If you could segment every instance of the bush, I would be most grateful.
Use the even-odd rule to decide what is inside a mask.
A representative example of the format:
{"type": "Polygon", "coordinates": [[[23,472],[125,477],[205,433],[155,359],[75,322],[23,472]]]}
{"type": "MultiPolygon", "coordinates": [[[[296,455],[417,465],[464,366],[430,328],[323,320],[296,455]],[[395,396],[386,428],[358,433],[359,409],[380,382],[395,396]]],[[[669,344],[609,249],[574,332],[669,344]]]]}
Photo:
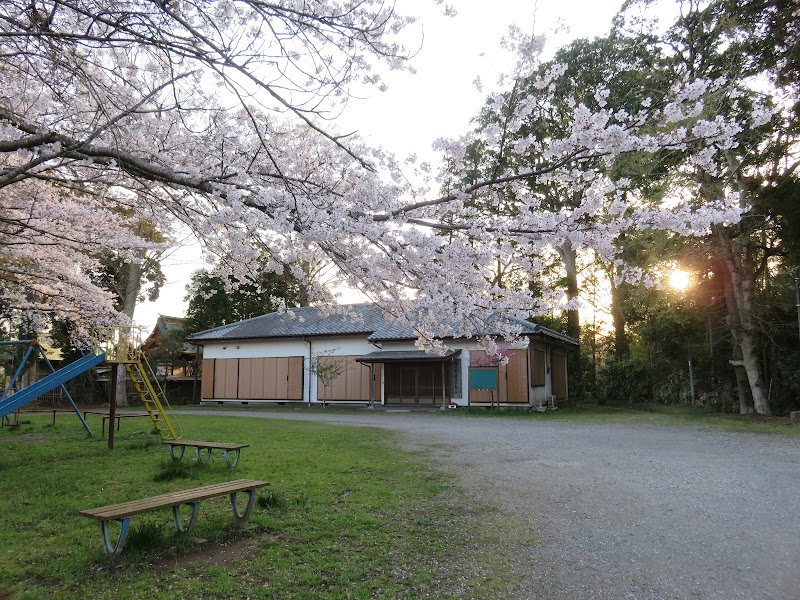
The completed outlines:
{"type": "Polygon", "coordinates": [[[656,384],[655,393],[655,400],[660,403],[665,404],[683,404],[688,405],[692,404],[690,382],[688,372],[680,371],[673,371],[656,384]]]}
{"type": "Polygon", "coordinates": [[[623,402],[630,403],[648,402],[652,400],[652,381],[649,364],[643,360],[635,359],[610,359],[597,369],[596,399],[598,404],[617,403],[623,402]]]}

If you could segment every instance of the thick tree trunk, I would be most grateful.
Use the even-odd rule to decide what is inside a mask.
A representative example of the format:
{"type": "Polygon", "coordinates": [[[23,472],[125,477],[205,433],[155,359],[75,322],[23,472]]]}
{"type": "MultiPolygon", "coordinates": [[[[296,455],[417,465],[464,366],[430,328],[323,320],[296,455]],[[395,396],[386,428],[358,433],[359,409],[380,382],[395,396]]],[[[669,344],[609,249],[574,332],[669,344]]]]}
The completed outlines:
{"type": "MultiPolygon", "coordinates": [[[[124,287],[120,301],[122,309],[121,310],[132,322],[142,282],[142,267],[140,263],[130,262],[124,265],[121,277],[124,287]]],[[[126,390],[127,376],[123,365],[120,364],[115,367],[117,369],[116,406],[128,406],[128,403],[126,390]]]]}
{"type": "Polygon", "coordinates": [[[626,330],[627,323],[624,312],[624,304],[626,297],[626,292],[623,284],[616,285],[615,274],[612,267],[609,271],[609,278],[611,290],[611,312],[614,331],[614,357],[617,359],[624,359],[629,357],[630,353],[630,345],[626,330]]]}
{"type": "Polygon", "coordinates": [[[298,301],[298,306],[302,307],[306,307],[310,306],[310,300],[309,287],[306,285],[301,283],[299,286],[298,301]]]}
{"type": "MultiPolygon", "coordinates": [[[[762,360],[758,342],[758,327],[754,313],[754,304],[756,284],[755,265],[748,245],[732,238],[726,230],[720,228],[717,233],[722,251],[722,261],[725,268],[725,298],[728,311],[727,322],[731,332],[733,343],[738,348],[737,359],[730,361],[734,366],[742,368],[746,374],[755,412],[766,415],[770,414],[769,403],[763,376],[762,360]]],[[[740,393],[740,404],[743,413],[748,411],[748,407],[744,405],[740,393]]]]}
{"type": "MultiPolygon", "coordinates": [[[[759,350],[758,335],[759,329],[754,309],[755,305],[756,281],[757,274],[756,261],[752,252],[751,231],[744,220],[737,234],[726,228],[719,226],[715,230],[721,250],[724,268],[725,298],[728,311],[727,320],[735,349],[734,355],[742,358],[730,361],[735,367],[743,369],[747,377],[755,412],[766,415],[770,414],[768,393],[764,384],[762,355],[759,350]]],[[[746,212],[750,209],[750,204],[747,199],[747,190],[739,164],[733,156],[727,155],[730,174],[737,184],[740,208],[746,212]]],[[[743,413],[750,408],[743,404],[742,394],[740,394],[740,408],[743,413]]]]}
{"type": "MultiPolygon", "coordinates": [[[[563,262],[566,275],[566,295],[569,302],[579,297],[579,290],[577,272],[577,258],[575,249],[568,242],[558,247],[557,250],[563,262]]],[[[569,377],[568,403],[572,404],[584,396],[582,355],[580,350],[567,354],[567,365],[569,377]]],[[[578,308],[567,310],[567,335],[580,341],[580,316],[578,308]]]]}
{"type": "Polygon", "coordinates": [[[742,365],[741,350],[739,346],[734,346],[734,357],[729,361],[733,367],[733,378],[736,387],[741,415],[754,413],[752,393],[751,394],[749,381],[745,370],[742,365]]]}

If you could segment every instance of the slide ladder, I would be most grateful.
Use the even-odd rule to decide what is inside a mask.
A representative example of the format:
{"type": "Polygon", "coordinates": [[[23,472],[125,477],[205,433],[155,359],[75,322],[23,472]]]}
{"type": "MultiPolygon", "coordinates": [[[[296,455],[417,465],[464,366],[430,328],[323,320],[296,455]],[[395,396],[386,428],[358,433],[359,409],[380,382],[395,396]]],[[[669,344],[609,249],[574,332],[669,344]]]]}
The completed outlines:
{"type": "Polygon", "coordinates": [[[137,360],[123,363],[127,374],[131,381],[134,389],[144,408],[148,413],[155,427],[164,440],[178,440],[182,435],[175,416],[163,390],[160,386],[152,369],[144,356],[139,352],[137,360]]]}
{"type": "Polygon", "coordinates": [[[163,440],[178,440],[182,435],[175,416],[163,390],[158,383],[157,378],[142,352],[141,331],[138,327],[99,327],[94,329],[92,335],[95,344],[105,351],[107,364],[122,364],[131,381],[135,392],[163,440]]]}

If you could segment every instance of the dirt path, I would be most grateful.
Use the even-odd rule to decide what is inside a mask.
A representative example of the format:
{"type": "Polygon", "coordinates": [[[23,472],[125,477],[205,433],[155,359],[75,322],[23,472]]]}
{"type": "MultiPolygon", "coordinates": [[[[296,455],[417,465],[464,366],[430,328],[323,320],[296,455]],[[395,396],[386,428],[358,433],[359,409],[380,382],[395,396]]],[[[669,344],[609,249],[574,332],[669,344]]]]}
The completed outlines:
{"type": "MultiPolygon", "coordinates": [[[[454,471],[468,492],[511,512],[542,539],[533,549],[520,549],[515,566],[523,575],[523,584],[516,597],[551,599],[765,599],[800,600],[800,438],[729,433],[701,428],[556,423],[496,418],[467,418],[438,414],[295,411],[269,411],[246,413],[267,418],[323,421],[336,424],[380,427],[402,432],[410,445],[431,448],[443,468],[454,471]]],[[[209,414],[243,415],[215,410],[209,414]]]]}

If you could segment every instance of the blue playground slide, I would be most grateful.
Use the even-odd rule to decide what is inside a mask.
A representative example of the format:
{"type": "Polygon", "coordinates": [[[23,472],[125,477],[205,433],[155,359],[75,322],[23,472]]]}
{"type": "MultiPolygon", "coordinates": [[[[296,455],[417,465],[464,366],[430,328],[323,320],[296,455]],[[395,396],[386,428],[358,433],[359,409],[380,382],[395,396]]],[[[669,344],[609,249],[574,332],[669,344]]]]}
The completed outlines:
{"type": "Polygon", "coordinates": [[[85,356],[39,380],[35,383],[7,397],[9,390],[5,391],[0,399],[0,419],[48,392],[62,385],[66,382],[103,362],[106,358],[104,353],[96,354],[91,353],[85,356]]]}

